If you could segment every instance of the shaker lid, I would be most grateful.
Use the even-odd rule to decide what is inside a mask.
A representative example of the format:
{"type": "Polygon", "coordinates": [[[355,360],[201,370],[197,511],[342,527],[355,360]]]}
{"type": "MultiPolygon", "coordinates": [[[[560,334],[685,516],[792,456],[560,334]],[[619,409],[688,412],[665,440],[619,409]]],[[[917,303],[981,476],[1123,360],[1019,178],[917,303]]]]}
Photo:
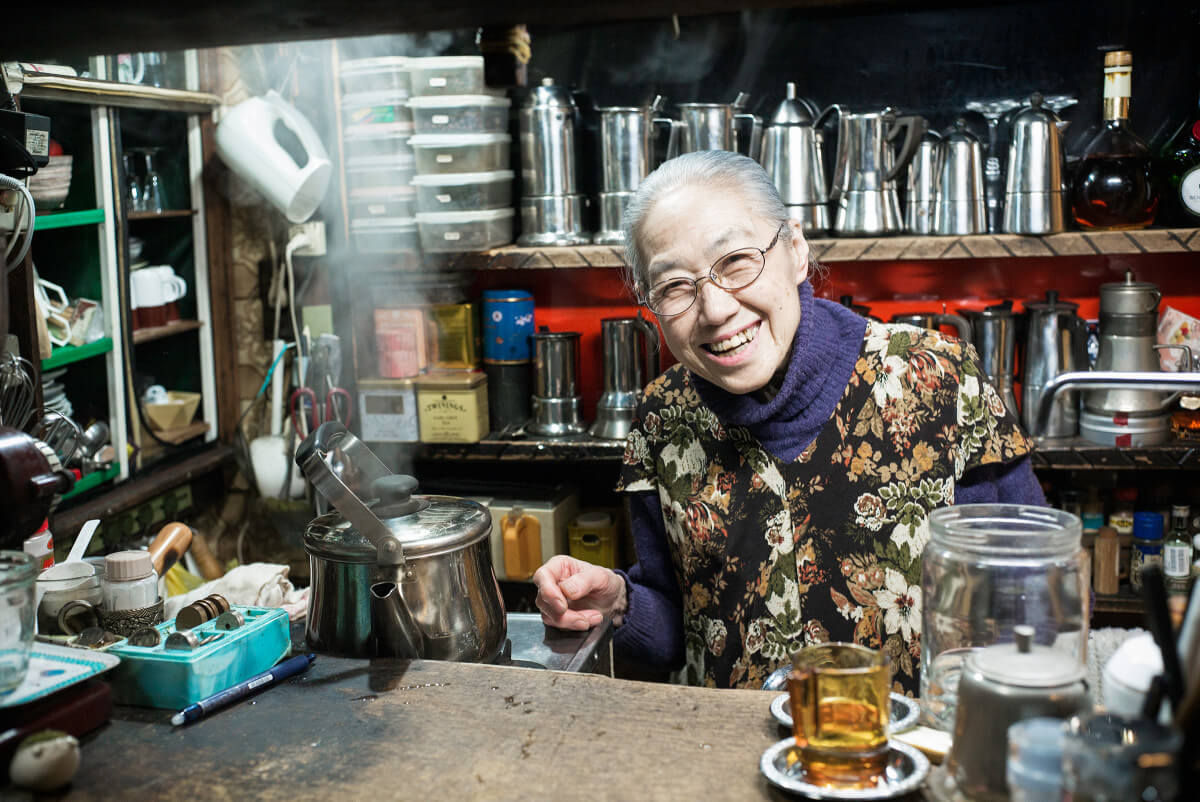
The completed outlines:
{"type": "Polygon", "coordinates": [[[524,104],[526,107],[547,106],[557,106],[575,108],[575,103],[570,92],[564,87],[556,85],[552,77],[546,77],[542,79],[541,84],[531,90],[524,104]]]}
{"type": "Polygon", "coordinates": [[[814,117],[806,102],[797,98],[795,82],[786,82],[786,98],[780,103],[771,119],[770,124],[774,126],[807,125],[812,125],[814,117]]]}
{"type": "Polygon", "coordinates": [[[105,556],[105,576],[110,581],[130,581],[153,575],[154,571],[152,559],[148,551],[127,550],[113,553],[105,556]]]}
{"type": "Polygon", "coordinates": [[[1028,625],[1019,625],[1013,628],[1015,643],[998,644],[986,647],[969,655],[967,659],[968,668],[979,672],[985,679],[998,684],[1021,687],[1044,688],[1061,686],[1081,681],[1086,677],[1084,667],[1069,654],[1050,647],[1033,644],[1034,628],[1028,625]]]}

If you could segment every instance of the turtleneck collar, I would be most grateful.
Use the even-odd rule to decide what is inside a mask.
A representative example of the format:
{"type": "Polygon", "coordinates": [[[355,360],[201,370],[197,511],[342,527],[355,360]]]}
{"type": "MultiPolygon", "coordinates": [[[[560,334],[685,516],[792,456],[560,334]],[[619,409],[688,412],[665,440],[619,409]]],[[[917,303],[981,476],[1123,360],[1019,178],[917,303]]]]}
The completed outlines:
{"type": "Polygon", "coordinates": [[[830,301],[814,298],[811,283],[807,280],[798,286],[802,315],[783,370],[767,386],[778,385],[778,391],[769,399],[764,392],[734,395],[689,371],[690,377],[702,400],[725,422],[747,427],[770,452],[790,461],[803,450],[832,415],[849,379],[860,350],[867,321],[848,309],[830,301]]]}

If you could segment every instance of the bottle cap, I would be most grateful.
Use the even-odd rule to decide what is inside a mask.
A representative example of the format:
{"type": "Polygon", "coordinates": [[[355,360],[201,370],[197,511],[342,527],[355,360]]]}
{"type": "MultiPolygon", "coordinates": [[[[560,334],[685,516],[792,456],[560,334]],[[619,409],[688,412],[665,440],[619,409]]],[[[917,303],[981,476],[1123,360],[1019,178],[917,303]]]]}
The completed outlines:
{"type": "Polygon", "coordinates": [[[1161,513],[1147,511],[1134,513],[1133,535],[1134,539],[1149,540],[1160,540],[1163,536],[1163,518],[1161,513]]]}
{"type": "Polygon", "coordinates": [[[147,551],[120,551],[109,555],[105,559],[105,570],[107,581],[129,581],[143,578],[154,574],[152,559],[147,551]]]}
{"type": "Polygon", "coordinates": [[[1122,50],[1106,52],[1104,56],[1104,67],[1132,66],[1132,55],[1131,51],[1122,50]]]}

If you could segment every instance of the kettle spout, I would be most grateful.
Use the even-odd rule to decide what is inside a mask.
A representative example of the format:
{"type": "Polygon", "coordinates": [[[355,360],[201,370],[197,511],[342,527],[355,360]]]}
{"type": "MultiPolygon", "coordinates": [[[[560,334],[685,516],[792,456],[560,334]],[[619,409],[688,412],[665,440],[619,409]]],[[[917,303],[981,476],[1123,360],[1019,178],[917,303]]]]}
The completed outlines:
{"type": "Polygon", "coordinates": [[[397,582],[388,580],[374,583],[370,586],[372,626],[377,654],[382,657],[421,658],[423,651],[423,635],[407,604],[401,595],[397,582]]]}

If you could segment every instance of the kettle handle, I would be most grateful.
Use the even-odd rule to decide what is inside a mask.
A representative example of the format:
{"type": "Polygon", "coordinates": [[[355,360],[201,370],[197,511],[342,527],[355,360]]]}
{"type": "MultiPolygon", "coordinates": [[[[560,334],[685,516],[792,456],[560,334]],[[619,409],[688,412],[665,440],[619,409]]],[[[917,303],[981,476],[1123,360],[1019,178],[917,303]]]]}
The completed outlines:
{"type": "Polygon", "coordinates": [[[972,336],[972,327],[970,322],[965,318],[959,315],[950,313],[941,313],[934,316],[936,321],[939,325],[948,325],[953,327],[957,330],[959,338],[965,343],[971,342],[972,336]]]}
{"type": "Polygon", "coordinates": [[[904,142],[893,168],[886,177],[886,181],[891,181],[901,174],[915,154],[920,141],[928,126],[927,121],[919,115],[896,116],[885,138],[888,143],[893,142],[899,135],[902,128],[906,131],[904,142]]]}
{"type": "Polygon", "coordinates": [[[635,320],[637,325],[641,330],[646,340],[643,387],[656,379],[661,371],[661,354],[662,342],[660,333],[655,324],[642,316],[640,307],[635,320]]]}
{"type": "Polygon", "coordinates": [[[307,161],[304,167],[297,167],[300,169],[315,170],[327,156],[320,138],[310,121],[276,91],[272,89],[263,96],[284,124],[294,132],[305,153],[307,161]]]}

